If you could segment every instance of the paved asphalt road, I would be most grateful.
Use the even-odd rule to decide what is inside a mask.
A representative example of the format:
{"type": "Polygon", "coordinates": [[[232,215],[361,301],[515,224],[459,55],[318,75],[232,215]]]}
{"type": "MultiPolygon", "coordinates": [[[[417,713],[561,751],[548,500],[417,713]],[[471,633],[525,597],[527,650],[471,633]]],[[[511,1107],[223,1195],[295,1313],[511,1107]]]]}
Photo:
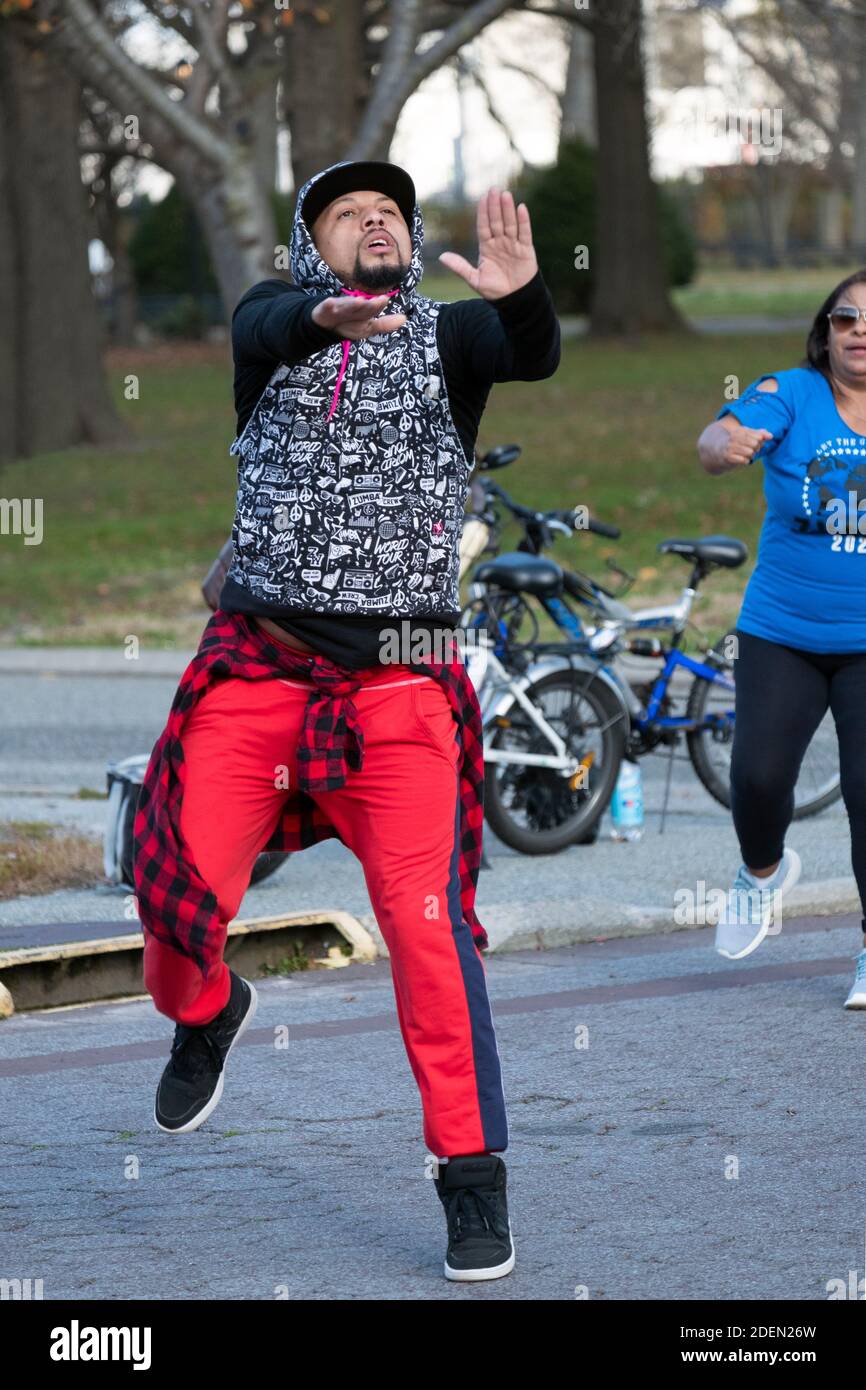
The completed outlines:
{"type": "MultiPolygon", "coordinates": [[[[699,930],[489,956],[487,966],[510,1114],[509,1186],[518,1265],[508,1279],[475,1287],[451,1285],[442,1278],[445,1220],[425,1171],[419,1100],[396,1023],[388,962],[259,982],[260,1012],[229,1066],[225,1096],[213,1118],[195,1135],[169,1137],[152,1125],[153,1093],[171,1042],[171,1025],[147,999],[12,1017],[0,1025],[0,1165],[3,1209],[0,1278],[42,1278],[46,1298],[272,1298],[283,1288],[293,1299],[570,1299],[583,1287],[591,1299],[827,1299],[829,1281],[864,1277],[861,1089],[866,1015],[842,1010],[860,940],[857,915],[792,919],[752,957],[736,965],[714,955],[710,930],[699,930]],[[574,1047],[578,1027],[588,1028],[588,1048],[574,1047]],[[273,1045],[280,1026],[288,1026],[288,1048],[273,1045]]],[[[101,787],[106,760],[148,750],[160,731],[177,679],[173,672],[60,675],[31,654],[0,680],[3,719],[0,816],[55,818],[99,833],[105,804],[71,799],[78,787],[101,787]]],[[[649,829],[638,845],[604,843],[530,861],[489,840],[492,868],[480,877],[481,920],[539,926],[624,919],[637,900],[669,910],[676,887],[700,878],[725,884],[737,860],[732,827],[684,766],[677,766],[673,816],[658,835],[659,779],[648,775],[649,829]]],[[[325,879],[331,903],[362,915],[370,908],[359,865],[333,841],[297,855],[241,909],[247,913],[320,906],[325,879]]],[[[20,937],[30,923],[120,919],[124,894],[106,889],[6,902],[0,912],[0,942],[20,937]]],[[[839,806],[791,831],[812,882],[849,874],[846,822],[839,806]]]]}
{"type": "Polygon", "coordinates": [[[490,957],[487,966],[510,1114],[509,1193],[518,1267],[507,1279],[475,1286],[452,1285],[443,1278],[445,1219],[425,1170],[418,1097],[397,1029],[387,962],[260,983],[259,1015],[228,1065],[225,1095],[211,1120],[189,1136],[165,1136],[152,1123],[153,1090],[168,1054],[171,1026],[146,1000],[13,1017],[0,1026],[0,1170],[4,1176],[1,1276],[44,1280],[44,1298],[271,1299],[284,1287],[292,1299],[572,1300],[581,1285],[590,1299],[825,1300],[831,1280],[863,1279],[864,1229],[861,1098],[866,1015],[842,1010],[858,936],[853,919],[799,920],[736,966],[714,955],[708,930],[490,957]],[[288,1048],[275,1047],[275,1029],[288,1026],[288,1048]],[[575,1048],[576,1028],[588,1029],[588,1047],[575,1048]]]}

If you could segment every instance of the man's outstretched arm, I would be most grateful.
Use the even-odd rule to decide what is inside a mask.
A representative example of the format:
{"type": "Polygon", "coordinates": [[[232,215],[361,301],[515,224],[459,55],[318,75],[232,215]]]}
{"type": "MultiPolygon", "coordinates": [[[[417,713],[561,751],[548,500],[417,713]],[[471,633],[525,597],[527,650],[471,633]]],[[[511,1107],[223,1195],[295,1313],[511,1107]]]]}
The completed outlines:
{"type": "MultiPolygon", "coordinates": [[[[313,296],[280,280],[270,279],[255,284],[239,301],[232,318],[232,340],[234,364],[234,394],[240,434],[274,369],[281,363],[294,367],[303,360],[348,338],[370,337],[373,316],[378,315],[387,303],[387,296],[365,299],[329,296],[324,292],[313,296]]],[[[392,331],[405,323],[405,315],[391,315],[378,317],[375,327],[377,333],[392,331]]]]}
{"type": "MultiPolygon", "coordinates": [[[[380,314],[388,299],[387,295],[374,296],[369,299],[345,298],[325,294],[309,295],[299,288],[275,279],[261,281],[246,292],[236,307],[232,319],[232,338],[235,361],[243,360],[260,363],[283,362],[291,366],[311,355],[347,338],[354,340],[371,336],[373,317],[380,314]]],[[[377,334],[393,331],[406,323],[405,315],[382,315],[374,326],[377,334]]]]}
{"type": "Polygon", "coordinates": [[[459,360],[464,371],[480,383],[489,385],[516,380],[528,381],[545,379],[553,375],[559,366],[561,353],[560,328],[548,287],[539,271],[526,285],[497,301],[466,300],[447,305],[443,313],[443,346],[449,361],[459,360]]]}
{"type": "Polygon", "coordinates": [[[268,363],[285,362],[292,365],[338,341],[334,333],[318,324],[312,316],[317,304],[328,297],[324,292],[318,296],[309,295],[299,288],[274,278],[257,283],[245,293],[234,310],[232,318],[232,344],[236,366],[243,362],[268,363]]]}

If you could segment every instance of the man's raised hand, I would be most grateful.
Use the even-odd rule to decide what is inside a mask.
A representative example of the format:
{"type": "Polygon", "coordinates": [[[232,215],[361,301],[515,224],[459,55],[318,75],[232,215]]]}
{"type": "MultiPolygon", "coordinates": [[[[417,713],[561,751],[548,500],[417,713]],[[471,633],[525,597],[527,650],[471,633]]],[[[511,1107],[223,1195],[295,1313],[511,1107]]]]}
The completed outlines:
{"type": "Polygon", "coordinates": [[[358,340],[397,330],[406,323],[406,315],[397,313],[373,319],[389,301],[389,295],[380,295],[369,299],[358,296],[340,296],[330,297],[318,303],[312,313],[312,319],[320,326],[339,334],[342,339],[358,340]]]}
{"type": "Polygon", "coordinates": [[[498,299],[520,288],[531,280],[539,269],[533,245],[529,211],[524,202],[515,207],[512,193],[492,188],[478,200],[477,227],[479,253],[477,268],[457,253],[443,252],[439,258],[442,263],[466,281],[475,291],[488,300],[498,299]]]}

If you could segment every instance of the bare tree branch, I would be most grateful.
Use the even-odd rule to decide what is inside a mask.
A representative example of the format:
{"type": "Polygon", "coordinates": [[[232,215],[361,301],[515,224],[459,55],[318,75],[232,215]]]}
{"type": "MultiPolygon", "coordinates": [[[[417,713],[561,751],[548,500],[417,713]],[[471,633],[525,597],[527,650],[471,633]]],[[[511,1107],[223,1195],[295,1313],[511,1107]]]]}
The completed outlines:
{"type": "Polygon", "coordinates": [[[382,103],[387,106],[395,93],[399,90],[406,70],[411,66],[421,21],[422,0],[392,0],[390,29],[385,43],[376,84],[376,91],[382,103]]]}
{"type": "MultiPolygon", "coordinates": [[[[393,130],[404,104],[425,78],[444,64],[460,48],[508,10],[522,10],[526,0],[477,0],[432,44],[406,64],[401,72],[388,71],[386,84],[377,83],[347,158],[363,158],[370,151],[377,149],[393,130]]],[[[401,6],[404,13],[404,25],[401,39],[405,40],[409,14],[414,15],[418,8],[418,0],[392,0],[392,4],[401,6]]]]}
{"type": "Polygon", "coordinates": [[[113,167],[124,158],[128,158],[151,164],[154,162],[153,150],[143,142],[136,146],[118,145],[86,142],[79,142],[78,149],[80,156],[103,156],[110,160],[113,167]]]}
{"type": "Polygon", "coordinates": [[[149,113],[153,114],[201,157],[212,163],[224,166],[231,160],[227,143],[218,136],[211,125],[185,108],[184,104],[169,97],[150,73],[134,62],[117,44],[112,34],[87,0],[61,0],[61,8],[65,16],[58,27],[57,37],[69,26],[83,41],[76,45],[77,57],[87,70],[87,79],[99,91],[110,92],[119,112],[129,109],[129,91],[135,94],[149,113]]]}
{"type": "Polygon", "coordinates": [[[182,37],[191,47],[195,47],[195,31],[178,10],[173,14],[167,13],[164,5],[158,0],[139,0],[161,26],[170,27],[182,37]]]}
{"type": "Polygon", "coordinates": [[[483,96],[489,114],[493,120],[501,129],[505,135],[511,150],[522,163],[526,163],[526,157],[520,149],[507,122],[497,109],[488,86],[477,65],[472,65],[468,70],[469,76],[483,96]]]}
{"type": "Polygon", "coordinates": [[[551,87],[549,80],[537,71],[526,67],[514,61],[497,54],[496,59],[497,66],[515,72],[537,84],[555,103],[557,99],[557,94],[551,87]]]}
{"type": "Polygon", "coordinates": [[[196,68],[204,58],[213,81],[218,81],[227,98],[236,103],[240,94],[226,59],[225,46],[226,26],[229,0],[217,0],[212,4],[205,0],[189,0],[192,6],[196,36],[195,46],[200,56],[196,68]]]}
{"type": "Polygon", "coordinates": [[[816,95],[814,87],[800,81],[792,73],[790,60],[770,53],[765,47],[751,45],[747,39],[741,22],[735,23],[720,11],[714,10],[715,17],[735,39],[741,51],[782,90],[802,119],[807,121],[821,131],[832,145],[837,141],[837,133],[832,124],[818,112],[816,101],[816,95]]]}
{"type": "Polygon", "coordinates": [[[538,5],[527,6],[528,12],[539,15],[544,15],[564,19],[569,22],[580,26],[590,31],[594,30],[597,21],[591,11],[578,9],[566,0],[549,0],[544,6],[538,5]]]}

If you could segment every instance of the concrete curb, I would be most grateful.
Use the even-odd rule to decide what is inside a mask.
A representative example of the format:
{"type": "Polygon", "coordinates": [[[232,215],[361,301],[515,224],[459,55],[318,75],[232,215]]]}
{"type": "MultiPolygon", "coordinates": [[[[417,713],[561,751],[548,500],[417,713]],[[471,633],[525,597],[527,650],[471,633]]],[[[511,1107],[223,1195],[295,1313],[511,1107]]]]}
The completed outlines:
{"type": "MultiPolygon", "coordinates": [[[[14,1011],[93,1002],[142,993],[143,932],[87,940],[0,951],[0,1018],[10,1017],[14,1011]]],[[[224,958],[240,973],[260,976],[264,965],[278,965],[298,944],[307,947],[315,964],[328,969],[377,959],[376,942],[353,915],[338,909],[325,909],[317,912],[271,916],[237,920],[229,926],[224,958]],[[343,944],[351,946],[351,954],[344,954],[343,944]]]]}
{"type": "MultiPolygon", "coordinates": [[[[711,924],[709,917],[686,924],[675,921],[673,905],[667,907],[612,903],[606,900],[582,898],[571,904],[564,904],[559,900],[537,900],[533,905],[533,915],[541,925],[527,926],[526,911],[509,904],[492,905],[478,912],[490,938],[490,951],[544,949],[603,938],[612,939],[651,933],[669,933],[700,928],[711,924]]],[[[858,911],[860,903],[854,879],[845,877],[796,887],[785,900],[785,915],[790,918],[858,911]]]]}
{"type": "MultiPolygon", "coordinates": [[[[561,898],[535,899],[530,909],[510,903],[490,903],[478,908],[480,920],[489,934],[489,954],[508,951],[548,949],[595,940],[624,938],[649,933],[663,934],[702,928],[712,924],[710,917],[686,924],[675,921],[673,907],[622,904],[580,894],[570,901],[561,898]]],[[[845,877],[797,886],[785,900],[785,915],[790,918],[828,915],[861,910],[855,879],[845,877]]],[[[374,941],[379,955],[387,958],[388,952],[374,917],[368,913],[358,919],[374,941]]]]}
{"type": "MultiPolygon", "coordinates": [[[[18,1010],[93,1002],[141,993],[141,957],[144,941],[141,931],[124,935],[0,951],[0,1020],[18,1010]]],[[[686,925],[675,920],[673,907],[621,904],[583,894],[570,901],[560,898],[536,899],[531,906],[532,924],[526,907],[505,903],[487,905],[478,912],[489,935],[489,954],[508,951],[552,949],[582,942],[691,930],[711,924],[709,915],[686,925]]],[[[298,943],[313,947],[315,963],[328,969],[390,956],[373,914],[356,917],[338,908],[312,912],[243,919],[230,924],[225,956],[241,973],[256,975],[264,964],[275,965],[298,943]],[[343,942],[351,946],[351,955],[344,954],[343,942]]],[[[797,886],[786,901],[786,916],[791,918],[861,911],[853,876],[797,886]]]]}

